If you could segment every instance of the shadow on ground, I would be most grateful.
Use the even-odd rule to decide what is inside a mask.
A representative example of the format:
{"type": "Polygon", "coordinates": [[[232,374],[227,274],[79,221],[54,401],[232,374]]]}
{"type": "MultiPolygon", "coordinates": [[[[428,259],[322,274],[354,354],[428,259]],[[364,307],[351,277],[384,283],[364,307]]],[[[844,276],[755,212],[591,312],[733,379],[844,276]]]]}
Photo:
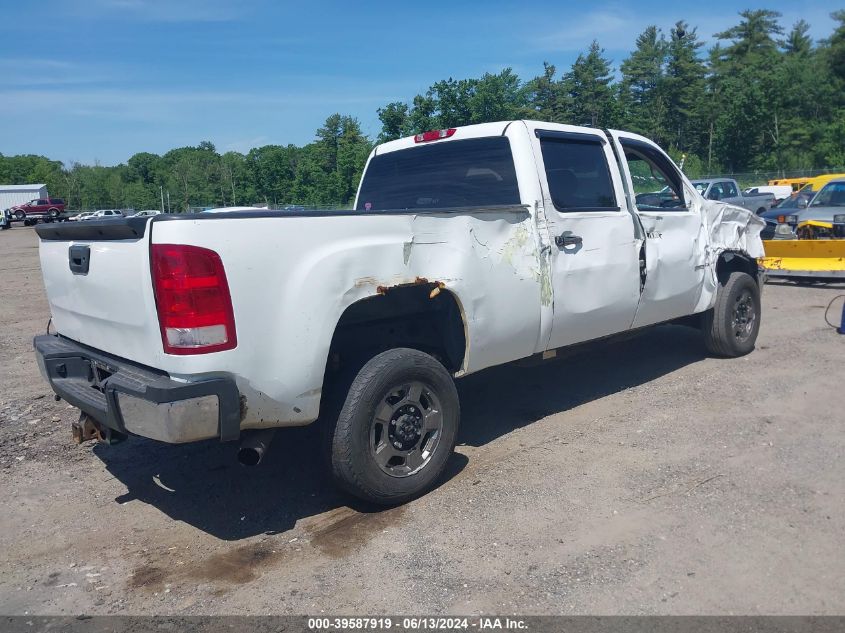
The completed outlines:
{"type": "MultiPolygon", "coordinates": [[[[280,533],[292,528],[298,520],[347,505],[361,513],[379,512],[383,509],[358,503],[333,487],[317,449],[318,435],[313,427],[280,430],[262,464],[249,470],[236,463],[237,444],[209,442],[174,447],[134,437],[116,446],[99,446],[94,450],[108,470],[129,489],[116,502],[136,500],[153,505],[170,517],[225,540],[237,540],[259,534],[280,533]]],[[[462,424],[458,443],[480,447],[513,430],[550,415],[650,381],[705,357],[699,331],[678,326],[663,326],[623,342],[585,347],[575,355],[527,367],[512,364],[484,371],[458,382],[462,406],[462,424]]],[[[459,475],[467,463],[466,456],[455,454],[450,461],[442,483],[459,475]]]]}

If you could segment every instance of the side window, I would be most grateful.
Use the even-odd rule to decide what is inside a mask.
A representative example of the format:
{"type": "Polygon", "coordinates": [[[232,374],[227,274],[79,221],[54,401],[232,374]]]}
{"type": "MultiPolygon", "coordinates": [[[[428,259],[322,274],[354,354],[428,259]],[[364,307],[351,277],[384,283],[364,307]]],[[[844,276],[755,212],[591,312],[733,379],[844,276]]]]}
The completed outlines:
{"type": "Polygon", "coordinates": [[[738,193],[737,189],[733,182],[727,181],[721,184],[723,184],[724,197],[737,197],[738,193]]]}
{"type": "Polygon", "coordinates": [[[708,194],[708,199],[715,200],[721,200],[724,196],[722,185],[722,183],[713,183],[708,194]]]}
{"type": "Polygon", "coordinates": [[[672,210],[686,210],[682,181],[677,171],[667,158],[646,143],[621,140],[632,181],[637,207],[639,211],[672,210]]]}
{"type": "Polygon", "coordinates": [[[619,210],[611,177],[602,143],[598,140],[593,140],[550,135],[541,137],[540,143],[551,199],[556,209],[561,212],[596,211],[619,210]]]}

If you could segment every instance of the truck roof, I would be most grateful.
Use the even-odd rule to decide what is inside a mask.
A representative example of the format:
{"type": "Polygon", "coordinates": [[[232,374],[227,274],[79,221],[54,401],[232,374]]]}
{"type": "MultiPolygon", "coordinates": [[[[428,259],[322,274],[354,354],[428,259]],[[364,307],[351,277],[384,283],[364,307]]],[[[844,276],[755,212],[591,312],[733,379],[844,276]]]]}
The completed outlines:
{"type": "MultiPolygon", "coordinates": [[[[496,122],[460,126],[447,129],[454,130],[453,137],[441,139],[444,141],[502,135],[509,124],[513,123],[513,121],[502,121],[496,122]]],[[[415,139],[417,135],[405,137],[384,143],[375,147],[371,156],[413,147],[419,144],[415,139]]]]}

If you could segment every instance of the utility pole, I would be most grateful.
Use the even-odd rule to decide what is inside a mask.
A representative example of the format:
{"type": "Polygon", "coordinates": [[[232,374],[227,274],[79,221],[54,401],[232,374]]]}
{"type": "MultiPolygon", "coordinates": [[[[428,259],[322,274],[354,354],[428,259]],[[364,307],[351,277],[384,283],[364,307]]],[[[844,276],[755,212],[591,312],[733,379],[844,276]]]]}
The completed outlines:
{"type": "Polygon", "coordinates": [[[168,213],[171,213],[170,194],[168,189],[167,196],[167,205],[168,213]]]}
{"type": "Polygon", "coordinates": [[[164,213],[164,201],[163,186],[160,186],[161,206],[161,212],[164,213]]]}

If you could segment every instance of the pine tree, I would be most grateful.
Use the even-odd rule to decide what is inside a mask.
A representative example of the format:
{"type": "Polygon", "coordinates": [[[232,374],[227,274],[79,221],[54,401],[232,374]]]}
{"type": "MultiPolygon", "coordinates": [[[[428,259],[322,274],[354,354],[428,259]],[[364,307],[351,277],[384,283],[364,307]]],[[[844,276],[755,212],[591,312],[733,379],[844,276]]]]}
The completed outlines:
{"type": "Polygon", "coordinates": [[[802,19],[795,23],[785,39],[779,42],[781,46],[787,55],[798,55],[805,56],[812,50],[812,40],[808,34],[810,26],[805,20],[802,19]]]}
{"type": "Polygon", "coordinates": [[[563,88],[569,100],[571,123],[578,125],[587,125],[595,127],[604,127],[613,125],[616,118],[616,103],[611,85],[612,78],[610,61],[604,57],[604,51],[594,39],[586,55],[580,54],[563,80],[563,88]]]}
{"type": "Polygon", "coordinates": [[[527,86],[528,98],[533,117],[544,121],[557,122],[563,122],[567,120],[565,104],[566,100],[562,92],[561,82],[555,79],[556,67],[544,61],[543,64],[544,72],[530,81],[527,86]]]}
{"type": "Polygon", "coordinates": [[[699,52],[703,44],[698,38],[696,28],[690,28],[685,21],[678,21],[671,30],[667,51],[666,71],[663,89],[667,112],[668,144],[681,150],[704,155],[706,143],[704,139],[707,134],[706,111],[708,104],[705,81],[706,70],[699,52]]]}
{"type": "Polygon", "coordinates": [[[666,124],[667,106],[664,92],[665,84],[664,71],[667,53],[667,43],[656,26],[649,26],[637,37],[635,50],[621,65],[622,79],[619,92],[620,106],[624,119],[631,130],[644,134],[659,143],[663,143],[666,135],[666,124]]]}

